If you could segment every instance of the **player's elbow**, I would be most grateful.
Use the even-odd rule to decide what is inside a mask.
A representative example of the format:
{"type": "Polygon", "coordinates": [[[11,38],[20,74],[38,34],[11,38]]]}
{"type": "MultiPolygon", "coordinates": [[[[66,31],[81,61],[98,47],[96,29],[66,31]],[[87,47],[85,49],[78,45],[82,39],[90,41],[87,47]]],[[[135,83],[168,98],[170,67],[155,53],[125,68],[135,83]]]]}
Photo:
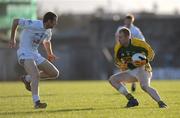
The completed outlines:
{"type": "Polygon", "coordinates": [[[154,55],[153,55],[147,60],[149,61],[153,61],[154,57],[154,55]]]}
{"type": "Polygon", "coordinates": [[[43,43],[44,47],[49,47],[50,43],[50,41],[44,40],[43,43]]]}
{"type": "Polygon", "coordinates": [[[148,58],[147,56],[148,61],[153,61],[154,57],[155,57],[155,54],[153,50],[150,54],[149,52],[148,58]]]}

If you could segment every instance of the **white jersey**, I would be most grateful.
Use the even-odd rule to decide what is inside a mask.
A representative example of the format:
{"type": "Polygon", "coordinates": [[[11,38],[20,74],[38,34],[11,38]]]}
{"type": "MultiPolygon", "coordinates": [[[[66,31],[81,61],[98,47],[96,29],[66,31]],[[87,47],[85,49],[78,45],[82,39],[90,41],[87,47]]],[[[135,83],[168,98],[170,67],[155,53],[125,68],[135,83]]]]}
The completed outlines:
{"type": "Polygon", "coordinates": [[[41,20],[35,20],[23,19],[19,19],[19,21],[18,25],[23,28],[23,30],[21,34],[20,39],[19,50],[17,51],[23,52],[21,51],[25,52],[23,51],[30,52],[38,52],[38,50],[39,44],[43,42],[43,40],[51,40],[51,38],[52,34],[51,29],[45,29],[43,25],[43,21],[41,20]]]}
{"type": "MultiPolygon", "coordinates": [[[[131,25],[129,29],[131,32],[131,37],[133,38],[137,38],[142,40],[145,41],[145,39],[142,33],[139,28],[134,25],[131,25]]],[[[116,35],[118,33],[121,28],[125,27],[126,26],[122,26],[118,27],[118,28],[116,32],[116,35]]]]}

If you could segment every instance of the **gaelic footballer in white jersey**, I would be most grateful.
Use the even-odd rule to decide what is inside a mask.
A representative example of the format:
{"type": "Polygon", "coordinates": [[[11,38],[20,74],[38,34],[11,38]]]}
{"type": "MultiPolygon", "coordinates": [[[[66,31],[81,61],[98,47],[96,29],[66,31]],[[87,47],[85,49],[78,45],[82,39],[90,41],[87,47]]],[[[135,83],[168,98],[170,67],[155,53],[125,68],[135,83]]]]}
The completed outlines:
{"type": "Polygon", "coordinates": [[[47,104],[40,101],[39,93],[39,89],[38,85],[40,78],[44,79],[48,78],[49,79],[53,79],[59,77],[59,73],[58,69],[50,62],[57,58],[54,54],[52,50],[51,40],[52,32],[51,34],[51,29],[56,25],[57,21],[57,15],[51,12],[48,12],[44,15],[43,20],[36,20],[24,19],[18,18],[20,19],[14,19],[13,22],[11,30],[11,39],[8,45],[12,48],[16,46],[16,42],[15,37],[18,26],[22,28],[23,30],[20,36],[20,40],[19,49],[17,50],[17,54],[19,62],[24,68],[27,74],[27,75],[22,76],[21,79],[24,83],[25,87],[28,91],[32,92],[32,99],[34,103],[34,108],[46,108],[47,104]],[[41,43],[45,48],[47,55],[48,59],[43,58],[41,55],[38,51],[38,48],[41,43]]]}

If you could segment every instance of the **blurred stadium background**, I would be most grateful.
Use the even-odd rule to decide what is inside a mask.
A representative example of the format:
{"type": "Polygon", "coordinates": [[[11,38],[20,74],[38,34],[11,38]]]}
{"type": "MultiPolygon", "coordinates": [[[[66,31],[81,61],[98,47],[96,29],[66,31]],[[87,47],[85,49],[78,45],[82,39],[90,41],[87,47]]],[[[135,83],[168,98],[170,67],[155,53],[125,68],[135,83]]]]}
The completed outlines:
{"type": "MultiPolygon", "coordinates": [[[[63,78],[63,80],[92,79],[106,79],[114,72],[115,68],[111,55],[113,55],[114,38],[114,34],[118,26],[123,24],[123,17],[128,13],[133,13],[136,19],[135,23],[142,31],[148,43],[150,43],[155,50],[156,56],[152,64],[154,68],[154,72],[153,79],[180,79],[180,56],[179,52],[180,48],[180,1],[176,0],[167,1],[161,0],[149,0],[145,5],[144,0],[96,0],[96,2],[93,0],[0,0],[0,80],[6,81],[9,80],[17,80],[20,75],[24,73],[24,70],[18,65],[16,57],[16,49],[8,49],[8,43],[10,36],[11,23],[13,19],[19,17],[35,19],[41,19],[43,15],[46,11],[53,11],[59,15],[59,19],[58,24],[53,31],[52,41],[55,54],[61,58],[53,63],[62,71],[62,75],[59,79],[63,78]]],[[[43,53],[43,48],[40,49],[43,53]]]]}

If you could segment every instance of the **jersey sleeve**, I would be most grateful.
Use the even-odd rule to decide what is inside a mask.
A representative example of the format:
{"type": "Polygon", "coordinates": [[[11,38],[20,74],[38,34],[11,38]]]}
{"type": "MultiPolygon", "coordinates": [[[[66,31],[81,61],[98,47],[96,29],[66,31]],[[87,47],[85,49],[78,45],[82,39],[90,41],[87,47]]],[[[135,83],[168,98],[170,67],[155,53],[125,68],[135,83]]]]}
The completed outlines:
{"type": "Polygon", "coordinates": [[[46,33],[45,41],[50,41],[52,36],[52,32],[50,28],[46,33]]]}
{"type": "Polygon", "coordinates": [[[120,43],[116,43],[114,47],[114,60],[116,65],[118,65],[122,64],[121,58],[120,60],[117,56],[118,52],[118,50],[119,50],[121,46],[120,43]]]}
{"type": "Polygon", "coordinates": [[[28,19],[19,19],[18,25],[21,27],[25,28],[30,27],[32,26],[33,22],[32,20],[28,19]]]}
{"type": "Polygon", "coordinates": [[[153,60],[155,55],[154,51],[151,47],[150,45],[145,42],[144,43],[144,47],[147,49],[148,53],[147,57],[148,61],[152,61],[153,60]]]}
{"type": "Polygon", "coordinates": [[[152,61],[153,60],[155,55],[154,51],[149,44],[141,40],[137,39],[135,39],[131,40],[135,43],[133,44],[139,47],[144,48],[147,52],[147,57],[148,61],[152,61]]]}
{"type": "Polygon", "coordinates": [[[148,51],[148,55],[147,58],[150,62],[151,61],[153,60],[155,55],[154,51],[150,46],[149,44],[145,43],[145,45],[148,51]]]}

